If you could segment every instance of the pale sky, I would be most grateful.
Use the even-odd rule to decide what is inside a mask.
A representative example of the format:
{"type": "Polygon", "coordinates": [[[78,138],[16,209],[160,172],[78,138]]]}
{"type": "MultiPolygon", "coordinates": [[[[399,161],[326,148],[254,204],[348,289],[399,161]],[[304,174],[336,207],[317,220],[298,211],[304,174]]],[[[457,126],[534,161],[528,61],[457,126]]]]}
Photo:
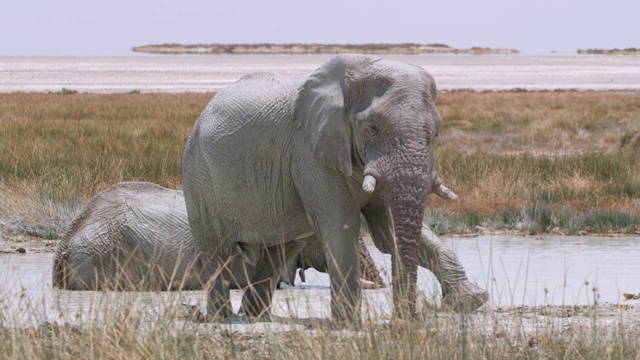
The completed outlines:
{"type": "Polygon", "coordinates": [[[524,54],[550,54],[553,50],[563,54],[574,54],[578,48],[640,48],[640,0],[442,0],[436,1],[410,0],[237,0],[219,1],[213,0],[151,1],[121,0],[0,0],[0,56],[21,55],[134,55],[130,48],[140,45],[168,43],[328,43],[347,44],[370,43],[443,43],[460,49],[474,46],[518,49],[524,54]]]}

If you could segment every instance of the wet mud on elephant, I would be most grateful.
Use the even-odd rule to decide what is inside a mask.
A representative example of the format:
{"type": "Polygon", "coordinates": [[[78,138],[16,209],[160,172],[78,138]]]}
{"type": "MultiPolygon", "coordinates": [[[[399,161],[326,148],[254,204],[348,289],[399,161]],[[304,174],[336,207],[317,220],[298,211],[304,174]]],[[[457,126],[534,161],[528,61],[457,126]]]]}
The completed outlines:
{"type": "Polygon", "coordinates": [[[422,222],[429,192],[447,196],[431,153],[431,145],[442,121],[435,106],[436,86],[433,77],[418,66],[361,55],[338,55],[307,76],[294,78],[265,73],[248,75],[218,93],[206,107],[195,123],[186,145],[182,165],[182,181],[190,226],[199,251],[206,256],[200,264],[210,272],[224,274],[208,284],[207,292],[207,317],[217,321],[233,315],[230,304],[228,275],[235,271],[229,264],[238,257],[256,267],[250,291],[243,292],[242,312],[258,318],[268,314],[275,285],[274,274],[285,270],[289,261],[297,256],[311,239],[319,239],[324,246],[331,286],[332,319],[339,323],[359,322],[361,294],[360,273],[357,258],[357,245],[360,217],[364,215],[375,246],[392,257],[392,276],[394,311],[400,317],[414,317],[417,298],[417,265],[433,271],[442,286],[445,303],[460,311],[472,311],[486,302],[488,294],[468,280],[455,254],[442,246],[422,222]]]}

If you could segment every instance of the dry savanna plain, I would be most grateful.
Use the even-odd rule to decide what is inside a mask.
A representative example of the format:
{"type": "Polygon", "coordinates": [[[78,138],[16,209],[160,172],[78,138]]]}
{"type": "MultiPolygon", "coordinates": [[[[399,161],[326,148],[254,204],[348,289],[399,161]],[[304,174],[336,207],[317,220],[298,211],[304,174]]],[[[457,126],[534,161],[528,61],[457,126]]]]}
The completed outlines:
{"type": "MultiPolygon", "coordinates": [[[[431,195],[425,218],[437,233],[468,235],[490,232],[623,235],[640,234],[640,92],[526,91],[490,92],[453,91],[439,93],[436,103],[444,123],[432,149],[445,184],[459,195],[459,202],[446,202],[431,195]]],[[[640,304],[603,307],[595,303],[584,307],[484,311],[473,315],[427,313],[418,321],[366,323],[359,330],[330,331],[321,324],[308,329],[273,332],[242,333],[186,324],[178,331],[168,330],[163,321],[150,324],[137,312],[123,307],[105,315],[100,323],[73,324],[44,323],[35,327],[14,327],[0,315],[0,358],[228,358],[249,356],[259,358],[637,358],[640,350],[638,322],[640,304]]],[[[194,121],[214,93],[161,94],[157,93],[86,94],[65,89],[57,93],[0,93],[0,235],[4,242],[19,242],[29,238],[55,242],[78,211],[93,195],[120,181],[148,181],[179,189],[182,151],[194,121]]]]}

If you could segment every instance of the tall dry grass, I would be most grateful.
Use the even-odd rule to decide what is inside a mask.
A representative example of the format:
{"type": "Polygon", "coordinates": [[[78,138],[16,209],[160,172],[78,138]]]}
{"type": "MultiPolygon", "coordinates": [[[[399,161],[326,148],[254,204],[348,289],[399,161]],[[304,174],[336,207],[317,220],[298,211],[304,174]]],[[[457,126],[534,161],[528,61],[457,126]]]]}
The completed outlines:
{"type": "Polygon", "coordinates": [[[311,327],[302,325],[293,318],[290,322],[237,326],[199,324],[183,318],[170,307],[180,305],[172,302],[135,307],[121,294],[116,294],[109,304],[102,304],[100,319],[85,320],[66,323],[44,321],[32,326],[20,326],[0,321],[0,352],[2,359],[40,359],[44,358],[67,359],[88,358],[111,359],[209,359],[213,358],[302,359],[534,359],[562,358],[567,359],[617,359],[636,358],[640,347],[637,331],[633,331],[632,319],[625,319],[623,309],[613,322],[598,317],[595,305],[589,306],[589,316],[580,320],[548,317],[530,309],[513,310],[507,313],[500,309],[473,315],[459,315],[427,313],[417,321],[364,322],[361,329],[336,331],[329,323],[318,322],[311,327]],[[539,322],[528,321],[532,316],[540,318],[539,322]]]}
{"type": "Polygon", "coordinates": [[[194,122],[212,94],[117,94],[109,95],[87,94],[62,95],[58,94],[20,94],[0,94],[0,119],[3,129],[0,145],[3,155],[0,167],[3,183],[28,182],[63,193],[93,194],[97,189],[106,187],[117,181],[137,179],[144,179],[168,186],[179,186],[181,157],[186,139],[194,122]]]}
{"type": "Polygon", "coordinates": [[[84,203],[98,192],[120,181],[146,180],[170,187],[179,187],[182,152],[192,125],[212,94],[39,94],[17,93],[0,95],[0,190],[0,222],[4,222],[4,230],[13,233],[26,233],[39,236],[56,237],[84,203]]]}
{"type": "MultiPolygon", "coordinates": [[[[598,223],[617,222],[617,212],[627,215],[627,221],[609,228],[618,231],[635,231],[640,218],[640,165],[637,148],[621,149],[622,140],[640,132],[640,94],[620,92],[450,92],[438,95],[437,106],[445,122],[433,149],[445,183],[459,194],[461,202],[453,204],[433,200],[429,209],[441,232],[468,232],[484,227],[542,231],[564,230],[569,226],[571,232],[595,229],[586,218],[599,216],[609,217],[598,223]],[[555,221],[528,227],[527,212],[548,206],[555,221]],[[569,213],[574,220],[558,220],[569,213]],[[518,218],[522,220],[504,222],[501,218],[518,218]]],[[[0,221],[5,232],[24,233],[55,238],[82,204],[98,192],[119,181],[144,180],[179,189],[182,151],[190,129],[212,94],[75,94],[68,91],[60,94],[38,94],[26,93],[0,94],[0,190],[0,221]]]]}
{"type": "Polygon", "coordinates": [[[637,145],[622,149],[623,140],[629,142],[640,134],[640,92],[515,92],[455,92],[445,93],[438,97],[437,105],[443,118],[441,134],[434,147],[436,156],[445,182],[460,195],[461,201],[450,205],[435,198],[435,206],[429,209],[440,231],[473,232],[480,228],[501,229],[534,232],[554,231],[573,234],[585,231],[640,232],[640,150],[637,145]]]}
{"type": "Polygon", "coordinates": [[[566,91],[544,92],[514,92],[455,92],[445,93],[438,97],[437,106],[444,120],[442,132],[443,138],[441,144],[467,153],[484,152],[504,154],[516,154],[529,153],[535,155],[572,155],[593,152],[610,152],[618,149],[625,132],[640,132],[640,92],[586,92],[566,91]]]}
{"type": "MultiPolygon", "coordinates": [[[[277,318],[273,322],[255,324],[236,320],[231,324],[199,323],[188,317],[181,305],[202,299],[202,292],[165,293],[123,292],[84,292],[54,291],[50,300],[44,301],[29,289],[23,290],[19,299],[4,297],[0,287],[0,359],[82,358],[119,359],[193,358],[324,359],[362,358],[425,359],[502,359],[521,358],[614,359],[635,357],[640,349],[640,342],[633,315],[638,312],[628,312],[624,305],[612,306],[600,311],[598,302],[578,307],[523,307],[506,309],[489,306],[471,315],[452,314],[423,307],[416,320],[400,321],[369,313],[357,329],[337,329],[325,319],[309,320],[291,315],[277,318]]],[[[303,307],[309,292],[303,289],[293,289],[287,294],[276,294],[291,307],[303,307]]],[[[321,300],[318,305],[328,308],[321,300]]]]}

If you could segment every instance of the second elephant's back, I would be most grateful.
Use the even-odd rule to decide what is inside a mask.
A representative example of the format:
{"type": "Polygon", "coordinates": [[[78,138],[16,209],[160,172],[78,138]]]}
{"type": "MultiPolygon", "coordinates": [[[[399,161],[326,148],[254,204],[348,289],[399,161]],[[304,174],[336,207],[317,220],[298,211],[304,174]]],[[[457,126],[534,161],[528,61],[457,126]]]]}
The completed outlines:
{"type": "Polygon", "coordinates": [[[96,290],[102,288],[119,288],[123,289],[143,287],[158,290],[166,289],[175,285],[183,287],[197,287],[189,283],[192,264],[195,257],[195,246],[189,230],[182,192],[164,188],[155,184],[140,182],[119,183],[95,196],[73,220],[63,235],[54,258],[53,279],[54,286],[79,290],[96,290]]]}

